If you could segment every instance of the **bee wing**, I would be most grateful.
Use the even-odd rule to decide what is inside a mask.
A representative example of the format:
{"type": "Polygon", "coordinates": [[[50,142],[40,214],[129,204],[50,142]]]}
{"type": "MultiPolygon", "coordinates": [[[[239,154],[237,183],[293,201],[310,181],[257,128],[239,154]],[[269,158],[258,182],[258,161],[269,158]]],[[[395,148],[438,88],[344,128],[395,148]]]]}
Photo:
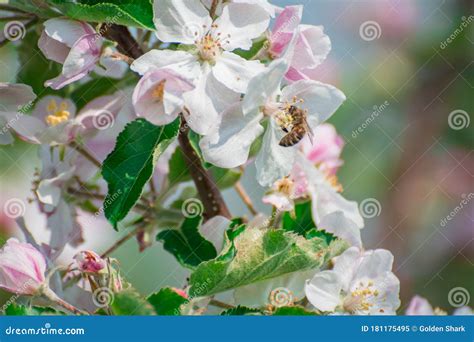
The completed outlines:
{"type": "Polygon", "coordinates": [[[313,145],[314,132],[313,131],[306,118],[305,116],[304,119],[304,123],[306,127],[307,132],[310,139],[311,144],[313,145]]]}

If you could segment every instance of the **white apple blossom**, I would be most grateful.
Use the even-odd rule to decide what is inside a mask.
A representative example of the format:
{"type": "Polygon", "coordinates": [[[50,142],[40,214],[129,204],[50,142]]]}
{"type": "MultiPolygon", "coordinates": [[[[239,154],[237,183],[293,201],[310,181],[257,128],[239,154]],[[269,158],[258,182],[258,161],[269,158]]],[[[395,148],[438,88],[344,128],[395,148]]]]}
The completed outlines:
{"type": "Polygon", "coordinates": [[[363,251],[356,247],[351,247],[335,259],[334,269],[323,271],[315,274],[311,280],[307,280],[305,287],[305,293],[310,303],[319,311],[333,313],[345,313],[357,315],[394,315],[400,305],[399,294],[400,283],[398,279],[392,272],[393,256],[389,251],[382,249],[363,251]]]}
{"type": "Polygon", "coordinates": [[[76,207],[67,202],[64,194],[68,185],[71,183],[75,173],[74,158],[76,158],[76,153],[72,152],[67,153],[63,159],[58,149],[51,150],[48,145],[40,145],[39,154],[42,163],[42,167],[36,192],[37,197],[39,202],[40,210],[47,215],[47,229],[51,231],[51,236],[49,246],[54,252],[60,253],[67,244],[76,246],[83,242],[82,233],[82,228],[77,219],[76,207]]]}
{"type": "Polygon", "coordinates": [[[288,175],[292,168],[298,149],[297,145],[289,147],[280,146],[280,141],[285,134],[284,129],[291,128],[292,117],[288,112],[289,106],[294,106],[306,112],[308,125],[313,129],[332,115],[345,99],[344,94],[335,87],[317,81],[307,80],[301,80],[287,86],[280,90],[282,79],[288,69],[288,65],[284,58],[272,62],[266,70],[251,80],[248,87],[248,93],[240,104],[233,105],[223,113],[221,119],[205,137],[201,140],[200,144],[204,157],[207,161],[220,167],[229,168],[236,167],[243,164],[247,161],[251,145],[255,139],[265,131],[261,148],[256,159],[257,179],[261,185],[268,186],[278,179],[288,175]],[[268,118],[266,130],[260,122],[268,118]]]}
{"type": "Polygon", "coordinates": [[[211,126],[217,121],[220,112],[239,99],[239,93],[245,93],[250,79],[262,71],[265,67],[258,61],[249,61],[232,52],[236,49],[250,49],[252,45],[252,39],[256,38],[265,31],[269,23],[269,16],[260,6],[246,3],[230,3],[224,7],[221,15],[213,21],[207,9],[198,1],[182,2],[184,1],[161,0],[154,2],[154,21],[158,38],[165,43],[180,43],[189,47],[185,50],[152,50],[134,61],[131,68],[141,75],[154,70],[166,67],[179,73],[184,77],[191,79],[195,85],[195,89],[184,94],[185,105],[189,111],[184,111],[185,118],[191,129],[200,134],[206,134],[211,126]]]}

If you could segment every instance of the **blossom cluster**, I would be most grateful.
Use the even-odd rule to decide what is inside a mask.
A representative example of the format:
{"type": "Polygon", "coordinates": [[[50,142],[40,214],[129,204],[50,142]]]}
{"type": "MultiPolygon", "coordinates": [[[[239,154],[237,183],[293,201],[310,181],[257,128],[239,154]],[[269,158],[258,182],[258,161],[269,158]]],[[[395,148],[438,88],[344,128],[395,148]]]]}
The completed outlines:
{"type": "MultiPolygon", "coordinates": [[[[69,311],[76,312],[51,293],[49,271],[54,273],[54,264],[66,245],[77,247],[83,243],[82,228],[76,217],[84,211],[85,203],[78,200],[79,188],[91,194],[106,188],[104,180],[90,181],[109,152],[117,136],[104,131],[103,120],[114,122],[120,114],[129,120],[141,118],[156,126],[167,126],[179,121],[191,130],[197,142],[194,147],[207,165],[224,170],[244,168],[253,162],[256,168],[256,181],[267,190],[261,201],[273,208],[274,216],[296,218],[295,208],[302,203],[309,203],[311,219],[318,231],[344,242],[344,251],[333,258],[331,267],[303,269],[233,289],[234,304],[257,308],[270,307],[270,312],[280,305],[276,299],[285,293],[287,306],[304,305],[307,310],[323,314],[394,315],[400,306],[398,279],[392,271],[393,255],[385,249],[366,250],[360,237],[364,222],[357,203],[346,199],[336,173],[343,164],[342,155],[344,140],[327,121],[346,100],[344,93],[336,87],[314,79],[315,70],[331,51],[331,43],[322,26],[302,24],[303,6],[276,7],[265,0],[191,1],[154,0],[155,44],[136,59],[125,58],[115,43],[98,33],[89,23],[60,17],[44,21],[38,46],[46,58],[63,66],[60,75],[44,82],[45,86],[57,91],[96,77],[123,79],[132,74],[135,85],[128,97],[126,90],[99,96],[79,108],[71,98],[55,95],[39,96],[26,84],[0,83],[0,121],[10,129],[0,136],[0,144],[12,144],[14,135],[29,143],[37,144],[42,166],[33,184],[35,198],[52,234],[49,242],[40,248],[11,238],[0,252],[0,287],[14,293],[31,296],[43,295],[69,311]],[[21,107],[30,107],[30,113],[17,115],[21,107]],[[85,151],[86,146],[95,151],[95,158],[85,151]]],[[[81,289],[90,294],[105,287],[113,293],[122,292],[125,286],[115,261],[92,251],[80,250],[63,275],[63,282],[82,280],[81,289]]],[[[198,229],[217,255],[228,255],[231,242],[228,229],[233,224],[226,217],[213,216],[198,229]]],[[[168,162],[178,147],[174,140],[160,153],[153,179],[165,190],[175,190],[164,179],[170,171],[168,162]]],[[[279,229],[277,220],[257,215],[245,225],[247,230],[264,231],[279,229]]],[[[136,235],[142,250],[150,244],[149,231],[140,226],[136,235]]],[[[431,313],[424,302],[410,305],[410,313],[431,313]]],[[[174,293],[191,302],[189,287],[185,285],[184,290],[174,289],[174,293]]],[[[135,205],[153,209],[151,202],[142,201],[135,205]]],[[[111,205],[125,196],[120,193],[111,201],[111,205]]],[[[194,314],[203,312],[193,307],[186,312],[194,314]]],[[[194,300],[195,306],[204,305],[194,300]]],[[[151,218],[144,216],[143,223],[151,218]]]]}

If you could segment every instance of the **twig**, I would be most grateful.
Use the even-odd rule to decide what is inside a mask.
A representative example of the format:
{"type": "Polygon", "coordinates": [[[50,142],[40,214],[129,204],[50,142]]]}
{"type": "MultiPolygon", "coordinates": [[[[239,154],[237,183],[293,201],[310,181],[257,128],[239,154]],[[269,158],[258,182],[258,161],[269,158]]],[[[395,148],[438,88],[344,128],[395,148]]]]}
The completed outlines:
{"type": "Polygon", "coordinates": [[[230,304],[226,303],[225,303],[215,299],[211,299],[209,303],[211,305],[222,308],[227,309],[232,309],[236,307],[230,304]]]}
{"type": "Polygon", "coordinates": [[[71,304],[67,302],[62,299],[48,287],[46,287],[45,289],[44,287],[42,294],[51,301],[59,306],[60,306],[70,312],[77,315],[88,315],[88,313],[81,310],[77,308],[71,304]]]}
{"type": "Polygon", "coordinates": [[[258,214],[258,212],[253,205],[253,204],[250,198],[243,187],[241,183],[238,181],[234,186],[235,189],[238,194],[242,200],[249,210],[254,216],[258,214]]]}
{"type": "MultiPolygon", "coordinates": [[[[85,198],[90,198],[102,201],[105,200],[106,196],[102,194],[92,193],[94,192],[83,191],[76,189],[72,188],[68,188],[67,190],[69,194],[82,197],[85,198]]],[[[147,211],[149,210],[149,208],[146,204],[136,203],[135,207],[142,210],[147,211]]]]}
{"type": "Polygon", "coordinates": [[[10,12],[23,13],[27,14],[27,13],[15,7],[5,4],[0,4],[0,11],[6,11],[10,12]]]}
{"type": "Polygon", "coordinates": [[[140,225],[133,229],[128,233],[120,239],[117,241],[104,252],[102,253],[101,257],[104,258],[108,256],[116,250],[121,246],[127,241],[138,233],[143,227],[140,225]]]}
{"type": "Polygon", "coordinates": [[[75,142],[72,142],[68,145],[71,147],[81,154],[93,164],[96,166],[100,169],[102,167],[101,162],[96,159],[91,153],[81,146],[75,142]]]}
{"type": "Polygon", "coordinates": [[[118,46],[118,50],[122,53],[135,59],[139,58],[143,54],[143,50],[133,37],[127,27],[119,25],[114,24],[106,27],[105,36],[113,41],[117,42],[118,46]]]}
{"type": "Polygon", "coordinates": [[[231,215],[229,210],[226,205],[219,190],[211,177],[202,165],[200,159],[190,142],[188,136],[189,129],[183,117],[180,132],[178,138],[179,143],[185,157],[185,161],[187,165],[190,174],[196,186],[199,195],[204,207],[204,216],[206,220],[219,215],[230,219],[231,215]]]}
{"type": "Polygon", "coordinates": [[[214,19],[215,17],[216,12],[219,1],[220,0],[213,0],[211,5],[209,13],[210,13],[210,17],[214,19]]]}

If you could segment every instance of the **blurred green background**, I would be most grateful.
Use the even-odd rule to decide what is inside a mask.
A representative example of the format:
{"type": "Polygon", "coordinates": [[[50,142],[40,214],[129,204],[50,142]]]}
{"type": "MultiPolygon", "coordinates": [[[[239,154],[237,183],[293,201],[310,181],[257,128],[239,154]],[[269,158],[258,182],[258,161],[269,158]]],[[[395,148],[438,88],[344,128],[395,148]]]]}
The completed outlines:
{"type": "MultiPolygon", "coordinates": [[[[369,199],[381,203],[377,216],[367,219],[362,235],[366,249],[387,248],[395,255],[394,269],[401,282],[402,313],[414,293],[425,296],[435,305],[452,311],[448,301],[448,292],[455,287],[464,287],[474,299],[474,126],[473,120],[474,54],[474,33],[473,2],[468,0],[395,0],[351,1],[308,0],[304,1],[273,1],[276,5],[304,4],[304,23],[324,26],[332,42],[332,51],[326,61],[314,71],[317,79],[337,86],[346,94],[347,100],[331,120],[346,142],[343,157],[345,164],[338,173],[346,198],[361,202],[369,199]],[[459,130],[448,118],[452,112],[461,113],[466,120],[459,130]],[[441,223],[454,209],[456,213],[446,225],[441,223]],[[461,202],[468,198],[468,203],[458,210],[461,202]]],[[[159,243],[139,254],[136,241],[132,239],[112,255],[119,260],[124,274],[142,293],[147,294],[163,286],[182,286],[187,275],[159,243]]],[[[31,180],[35,167],[39,166],[36,147],[18,141],[12,146],[0,148],[0,205],[10,197],[31,198],[31,180]]],[[[19,44],[9,44],[0,48],[0,82],[15,82],[18,69],[32,82],[41,82],[56,72],[35,53],[35,32],[29,31],[24,39],[31,39],[31,49],[18,48],[19,44]]],[[[103,251],[124,232],[117,233],[103,220],[86,229],[86,248],[103,251]]],[[[44,231],[44,221],[34,203],[27,206],[26,219],[39,241],[47,241],[48,232],[44,231]]],[[[260,210],[269,213],[269,208],[259,202],[265,189],[258,187],[254,177],[254,167],[250,165],[242,182],[260,210]]],[[[224,194],[234,215],[250,215],[233,190],[226,190],[224,194]]],[[[0,215],[0,234],[2,238],[19,234],[11,220],[0,215]]],[[[68,248],[60,260],[67,265],[74,251],[68,248]]]]}

